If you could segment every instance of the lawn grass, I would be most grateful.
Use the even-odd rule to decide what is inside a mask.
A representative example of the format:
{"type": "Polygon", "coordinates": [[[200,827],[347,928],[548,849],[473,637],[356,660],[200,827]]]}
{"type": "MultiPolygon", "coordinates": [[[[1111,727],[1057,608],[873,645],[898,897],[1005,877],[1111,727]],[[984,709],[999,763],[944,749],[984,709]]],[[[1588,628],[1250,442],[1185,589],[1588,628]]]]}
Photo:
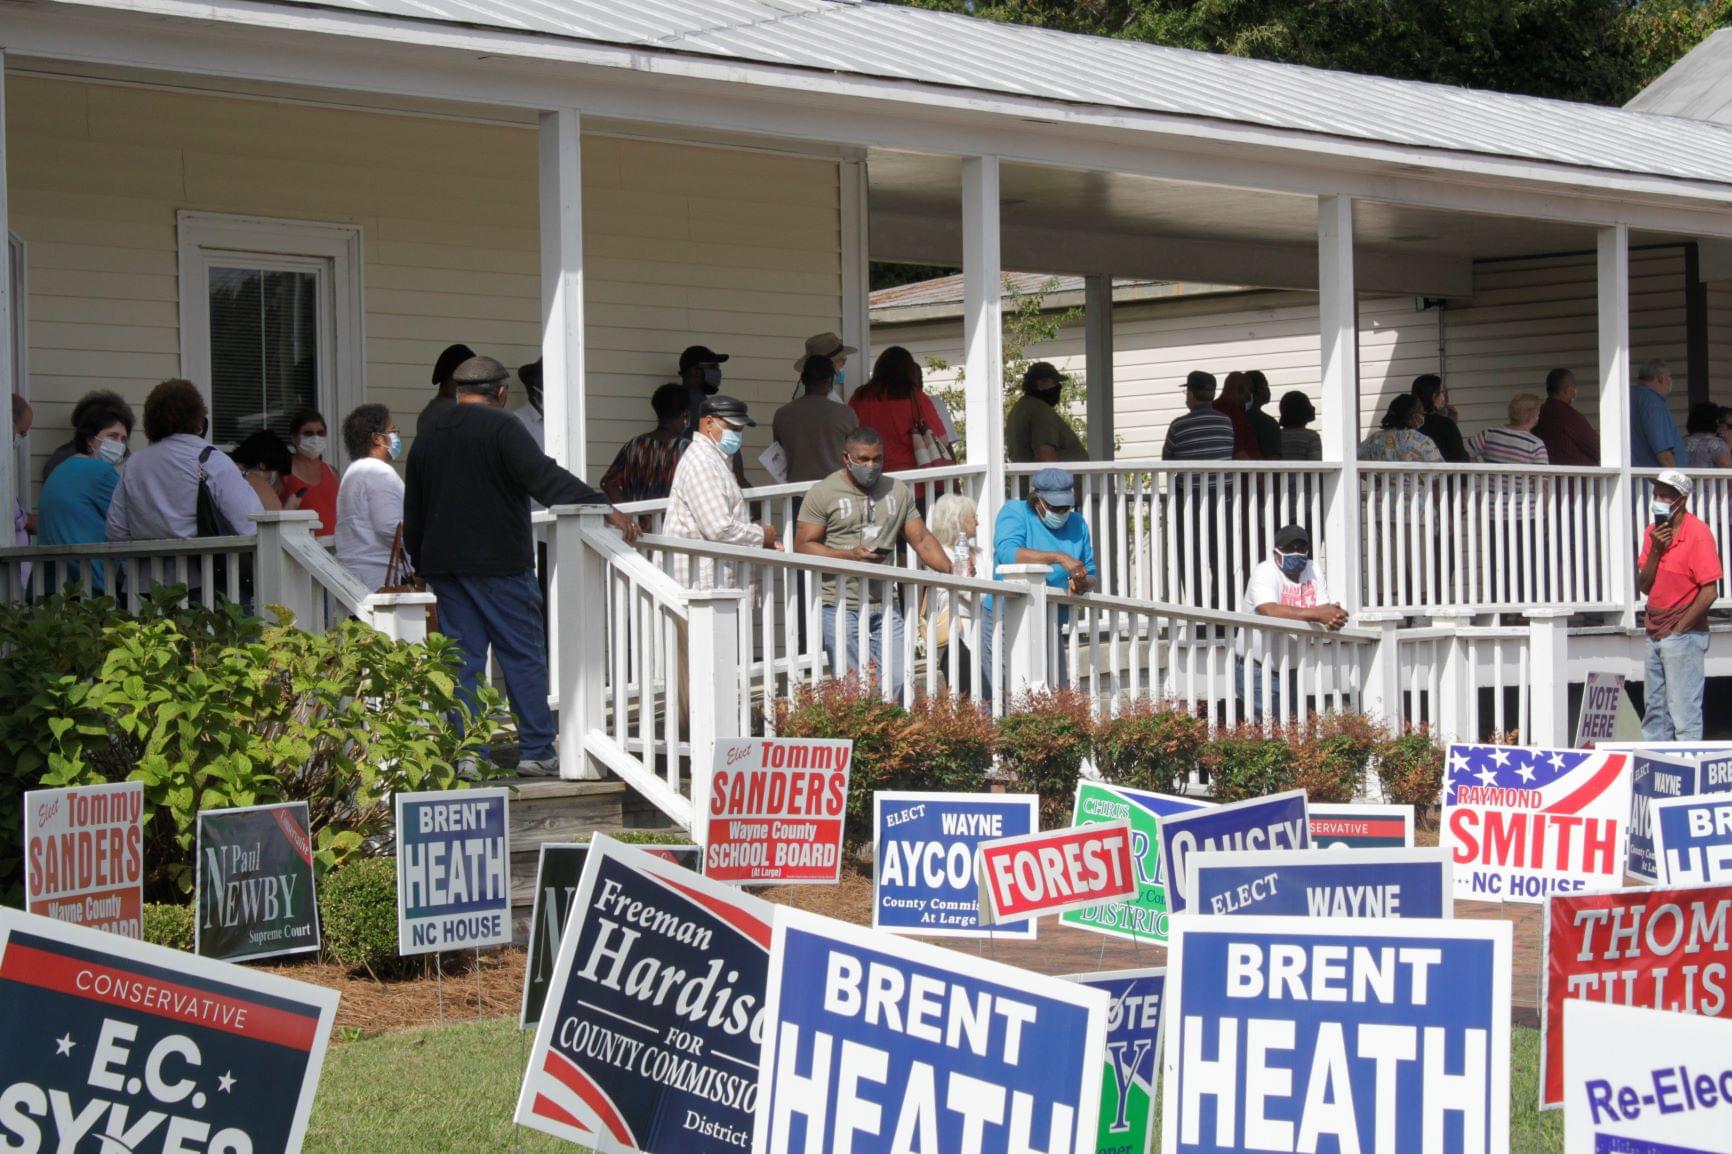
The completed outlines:
{"type": "MultiPolygon", "coordinates": [[[[364,1151],[368,1154],[421,1154],[425,1152],[518,1151],[574,1151],[575,1147],[512,1125],[511,1119],[531,1036],[519,1033],[513,1020],[496,1019],[425,1028],[356,1041],[334,1043],[327,1059],[304,1150],[311,1154],[364,1151]]],[[[1529,1154],[1559,1154],[1562,1148],[1561,1111],[1536,1112],[1540,1036],[1535,1029],[1512,1029],[1511,1150],[1529,1154]]]]}

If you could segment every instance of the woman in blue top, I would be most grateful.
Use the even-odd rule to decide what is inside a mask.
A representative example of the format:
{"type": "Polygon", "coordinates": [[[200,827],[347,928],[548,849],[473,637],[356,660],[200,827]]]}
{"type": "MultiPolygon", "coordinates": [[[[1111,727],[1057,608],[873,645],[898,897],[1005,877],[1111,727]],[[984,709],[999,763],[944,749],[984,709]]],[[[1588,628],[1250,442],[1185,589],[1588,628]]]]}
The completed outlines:
{"type": "MultiPolygon", "coordinates": [[[[98,543],[106,541],[106,521],[111,499],[119,479],[118,467],[125,456],[134,421],[133,411],[119,400],[89,406],[80,415],[72,436],[78,451],[55,468],[44,483],[39,500],[38,543],[44,546],[98,543]]],[[[100,594],[106,591],[104,563],[92,561],[87,574],[90,591],[100,594]]],[[[81,566],[71,565],[66,574],[47,587],[60,583],[85,583],[85,573],[81,566]]]]}
{"type": "MultiPolygon", "coordinates": [[[[1000,510],[994,524],[993,546],[995,567],[1011,564],[1042,564],[1051,566],[1045,583],[1061,593],[1083,594],[1093,590],[1099,578],[1088,525],[1075,511],[1075,481],[1070,471],[1050,466],[1034,474],[1030,481],[1030,495],[1026,501],[1008,501],[1000,510]]],[[[993,660],[993,598],[985,599],[982,620],[983,688],[990,699],[990,680],[997,670],[993,660]]],[[[1062,630],[1056,659],[1058,686],[1069,684],[1062,630]]],[[[1058,622],[1061,627],[1068,623],[1068,607],[1059,607],[1058,622]]]]}

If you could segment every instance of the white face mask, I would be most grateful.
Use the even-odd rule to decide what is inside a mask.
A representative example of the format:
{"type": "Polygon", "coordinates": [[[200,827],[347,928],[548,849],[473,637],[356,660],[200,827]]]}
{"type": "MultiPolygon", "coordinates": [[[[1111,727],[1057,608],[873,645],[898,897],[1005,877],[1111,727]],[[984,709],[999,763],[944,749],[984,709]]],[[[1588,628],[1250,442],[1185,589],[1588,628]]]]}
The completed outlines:
{"type": "Polygon", "coordinates": [[[96,443],[96,457],[101,460],[112,465],[118,464],[124,457],[127,451],[126,443],[110,438],[101,438],[96,443]]]}
{"type": "Polygon", "coordinates": [[[326,438],[318,435],[304,436],[298,442],[297,451],[303,456],[313,459],[318,459],[322,456],[326,448],[326,438]]]}

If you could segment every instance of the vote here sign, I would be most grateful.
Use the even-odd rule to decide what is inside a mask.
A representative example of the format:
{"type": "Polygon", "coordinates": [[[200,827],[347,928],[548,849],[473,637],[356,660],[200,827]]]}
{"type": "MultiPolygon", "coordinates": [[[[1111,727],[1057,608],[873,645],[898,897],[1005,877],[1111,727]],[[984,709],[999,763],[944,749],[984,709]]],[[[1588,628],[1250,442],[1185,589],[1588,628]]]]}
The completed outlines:
{"type": "Polygon", "coordinates": [[[1159,1068],[1166,980],[1164,967],[1076,974],[1070,980],[1106,992],[1112,1000],[1108,1011],[1106,1050],[1096,1154],[1149,1154],[1154,1144],[1156,1079],[1159,1068]]]}
{"type": "Polygon", "coordinates": [[[1309,803],[1308,808],[1312,846],[1321,849],[1395,849],[1413,846],[1414,806],[1409,805],[1377,804],[1325,804],[1309,803]]]}
{"type": "Polygon", "coordinates": [[[1168,1016],[1163,1069],[1162,1154],[1206,1154],[1356,1150],[1369,1154],[1506,1154],[1509,1148],[1510,922],[1305,920],[1196,914],[1174,919],[1168,957],[1168,1016]]]}
{"type": "MultiPolygon", "coordinates": [[[[874,929],[936,937],[984,937],[989,932],[980,919],[975,863],[976,851],[984,842],[1031,833],[1038,828],[1038,796],[948,793],[882,792],[874,793],[874,929]]],[[[1036,936],[1034,919],[993,927],[993,936],[1026,939],[1036,936]]]]}
{"type": "Polygon", "coordinates": [[[142,938],[143,880],[142,821],[143,783],[129,782],[26,792],[24,810],[26,908],[32,913],[133,938],[142,938]]]}
{"type": "Polygon", "coordinates": [[[1651,805],[1657,863],[1662,883],[1669,885],[1691,885],[1732,882],[1732,796],[1709,796],[1657,800],[1651,805]]]}
{"type": "Polygon", "coordinates": [[[403,955],[508,944],[512,937],[507,814],[509,791],[503,788],[396,794],[399,952],[403,955]]]}
{"type": "Polygon", "coordinates": [[[1566,999],[1579,998],[1722,1018],[1732,1017],[1732,940],[1732,886],[1647,887],[1553,896],[1544,913],[1541,1015],[1541,1106],[1555,1106],[1563,1100],[1564,1055],[1576,1051],[1576,1042],[1567,1035],[1561,1007],[1566,999]]]}
{"type": "Polygon", "coordinates": [[[766,1017],[769,1024],[759,1075],[753,1149],[758,1154],[941,1152],[948,1154],[1011,1154],[1015,1152],[1094,1154],[1109,998],[1100,990],[780,906],[775,919],[766,1017]]]}
{"type": "Polygon", "coordinates": [[[768,738],[749,738],[717,741],[704,814],[705,875],[717,881],[760,884],[833,884],[839,881],[853,742],[833,740],[768,738]]]}
{"type": "Polygon", "coordinates": [[[1073,827],[1122,821],[1130,822],[1132,858],[1137,880],[1137,892],[1129,898],[1059,914],[1061,924],[1139,942],[1165,944],[1169,914],[1168,884],[1161,867],[1159,834],[1162,821],[1173,815],[1211,808],[1206,802],[1080,779],[1073,807],[1073,827]]]}
{"type": "Polygon", "coordinates": [[[1480,745],[1452,745],[1447,754],[1441,844],[1452,853],[1457,899],[1540,903],[1547,895],[1614,886],[1622,880],[1631,797],[1629,755],[1620,752],[1543,749],[1480,745]]]}
{"type": "Polygon", "coordinates": [[[1564,1015],[1572,1041],[1566,1068],[1564,1154],[1711,1154],[1728,1149],[1727,1135],[1732,1128],[1732,1022],[1582,1000],[1565,1001],[1564,1015]]]}
{"type": "Polygon", "coordinates": [[[1055,913],[1122,899],[1136,893],[1129,824],[1119,822],[1034,833],[985,843],[979,848],[977,874],[982,924],[993,926],[1044,913],[1055,913]]]}
{"type": "Polygon", "coordinates": [[[1199,913],[1315,917],[1388,918],[1450,918],[1454,912],[1449,860],[1442,850],[1423,849],[1367,850],[1345,855],[1316,850],[1248,852],[1200,852],[1189,855],[1190,877],[1186,885],[1192,909],[1199,913]]]}
{"type": "Polygon", "coordinates": [[[1265,797],[1218,806],[1188,814],[1173,815],[1163,820],[1161,831],[1163,871],[1167,880],[1170,909],[1176,913],[1190,908],[1185,890],[1188,855],[1198,851],[1239,851],[1311,848],[1306,796],[1302,789],[1265,797]]]}

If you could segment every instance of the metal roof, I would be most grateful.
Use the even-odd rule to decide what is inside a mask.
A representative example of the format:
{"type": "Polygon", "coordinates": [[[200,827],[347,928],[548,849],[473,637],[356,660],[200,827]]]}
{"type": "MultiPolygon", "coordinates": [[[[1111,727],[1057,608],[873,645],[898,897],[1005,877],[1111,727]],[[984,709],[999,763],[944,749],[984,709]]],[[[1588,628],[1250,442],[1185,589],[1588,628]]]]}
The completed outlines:
{"type": "Polygon", "coordinates": [[[1732,29],[1722,29],[1713,33],[1634,98],[1625,107],[1639,112],[1732,125],[1732,29]]]}
{"type": "Polygon", "coordinates": [[[298,6],[547,36],[882,80],[887,79],[1106,109],[1171,114],[1374,142],[1732,184],[1732,128],[1635,111],[1350,74],[1002,23],[866,0],[449,0],[284,0],[298,6]]]}

